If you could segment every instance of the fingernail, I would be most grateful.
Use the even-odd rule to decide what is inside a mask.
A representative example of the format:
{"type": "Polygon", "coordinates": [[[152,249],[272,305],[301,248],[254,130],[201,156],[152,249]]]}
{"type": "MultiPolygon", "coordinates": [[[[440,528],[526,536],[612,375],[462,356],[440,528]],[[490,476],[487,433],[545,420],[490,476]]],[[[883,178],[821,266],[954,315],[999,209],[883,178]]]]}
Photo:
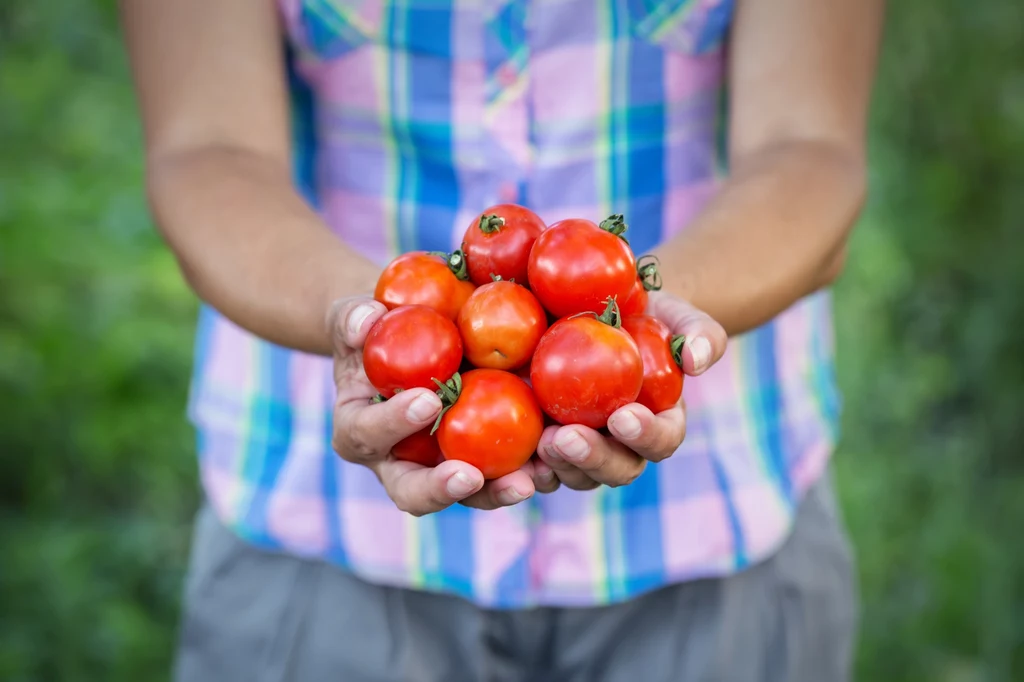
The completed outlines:
{"type": "Polygon", "coordinates": [[[626,410],[613,416],[611,425],[618,434],[624,438],[631,439],[638,437],[641,433],[642,427],[641,423],[637,416],[630,410],[626,410]]]}
{"type": "Polygon", "coordinates": [[[461,471],[458,471],[448,479],[446,486],[447,491],[453,498],[461,498],[466,496],[473,492],[476,487],[476,485],[468,475],[461,471]]]}
{"type": "Polygon", "coordinates": [[[349,334],[353,337],[358,336],[363,324],[368,317],[375,312],[374,307],[367,305],[359,305],[349,314],[348,321],[348,328],[349,334]]]}
{"type": "Polygon", "coordinates": [[[440,402],[435,394],[425,393],[418,396],[412,401],[407,409],[407,416],[410,421],[420,423],[425,422],[435,417],[438,411],[441,407],[440,402]]]}
{"type": "Polygon", "coordinates": [[[695,372],[699,372],[706,368],[711,358],[711,347],[709,342],[705,337],[697,336],[686,341],[690,347],[695,372]]]}
{"type": "Polygon", "coordinates": [[[526,499],[526,497],[513,487],[506,488],[498,493],[498,500],[504,505],[513,505],[526,499]]]}
{"type": "Polygon", "coordinates": [[[554,445],[562,456],[567,459],[574,461],[578,461],[584,459],[588,454],[590,449],[589,446],[579,433],[573,429],[562,429],[558,434],[555,439],[554,445]]]}

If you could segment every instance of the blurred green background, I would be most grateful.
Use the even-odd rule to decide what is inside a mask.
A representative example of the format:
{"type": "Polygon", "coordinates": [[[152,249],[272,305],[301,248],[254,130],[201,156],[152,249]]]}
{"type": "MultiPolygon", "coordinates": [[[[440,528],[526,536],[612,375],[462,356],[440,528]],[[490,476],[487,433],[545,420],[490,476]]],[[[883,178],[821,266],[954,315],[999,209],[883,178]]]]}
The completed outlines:
{"type": "MultiPolygon", "coordinates": [[[[198,499],[190,430],[183,419],[196,305],[152,228],[144,202],[139,129],[112,2],[8,0],[0,5],[0,550],[0,680],[116,681],[166,679],[188,546],[190,517],[198,499]]],[[[837,462],[841,498],[859,557],[863,610],[857,680],[954,682],[1024,680],[1024,157],[1024,3],[1016,1],[905,0],[891,3],[873,114],[871,203],[854,237],[848,268],[837,289],[839,360],[846,405],[843,442],[837,462]]]]}

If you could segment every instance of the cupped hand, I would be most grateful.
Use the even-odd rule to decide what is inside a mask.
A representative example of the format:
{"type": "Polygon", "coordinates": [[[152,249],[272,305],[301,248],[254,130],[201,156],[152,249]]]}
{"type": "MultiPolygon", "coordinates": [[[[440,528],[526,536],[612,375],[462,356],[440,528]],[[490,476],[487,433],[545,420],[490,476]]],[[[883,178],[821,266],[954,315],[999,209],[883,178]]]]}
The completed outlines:
{"type": "MultiPolygon", "coordinates": [[[[630,484],[643,472],[648,462],[659,462],[671,456],[683,442],[686,430],[685,404],[681,399],[677,405],[658,414],[637,403],[626,405],[612,414],[608,422],[609,438],[596,430],[580,425],[549,426],[544,432],[538,448],[538,458],[552,469],[560,482],[573,489],[590,490],[602,484],[614,487],[630,484]]],[[[691,376],[699,376],[721,358],[726,349],[727,337],[723,328],[709,316],[685,301],[664,293],[651,292],[647,312],[667,325],[673,334],[683,334],[686,339],[682,355],[684,373],[691,376]]]]}
{"type": "Polygon", "coordinates": [[[440,398],[428,389],[414,389],[401,392],[385,402],[370,404],[377,392],[368,381],[363,369],[362,348],[370,328],[387,311],[383,305],[368,297],[360,296],[341,299],[333,304],[326,318],[334,349],[334,379],[338,394],[333,411],[333,449],[346,461],[368,467],[375,473],[398,508],[413,515],[420,516],[442,510],[457,502],[480,509],[492,509],[515,504],[528,498],[538,490],[545,492],[557,488],[558,482],[549,466],[535,457],[519,470],[497,479],[486,482],[478,469],[464,462],[449,459],[432,468],[395,458],[391,451],[394,446],[405,438],[431,426],[442,408],[440,398]]]}

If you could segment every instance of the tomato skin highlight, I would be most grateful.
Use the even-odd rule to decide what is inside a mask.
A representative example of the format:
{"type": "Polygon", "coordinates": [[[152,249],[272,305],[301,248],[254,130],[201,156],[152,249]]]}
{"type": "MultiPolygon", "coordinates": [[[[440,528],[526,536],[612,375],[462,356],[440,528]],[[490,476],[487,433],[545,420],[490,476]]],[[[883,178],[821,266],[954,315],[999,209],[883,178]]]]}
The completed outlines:
{"type": "Polygon", "coordinates": [[[417,388],[437,389],[433,379],[446,381],[458,370],[462,357],[462,342],[455,324],[434,310],[424,306],[402,306],[390,311],[381,317],[370,329],[363,350],[364,370],[371,384],[385,398],[391,398],[396,391],[417,388]]]}
{"type": "Polygon", "coordinates": [[[436,433],[439,446],[446,459],[455,459],[467,462],[480,470],[485,479],[491,480],[509,474],[523,466],[535,452],[540,440],[544,425],[543,413],[530,387],[520,378],[508,372],[491,369],[476,369],[462,375],[462,388],[458,399],[442,416],[436,433]]]}
{"type": "Polygon", "coordinates": [[[529,255],[534,242],[546,226],[538,216],[527,208],[513,204],[500,204],[486,209],[471,222],[464,235],[461,248],[466,258],[470,281],[480,287],[492,281],[492,275],[524,285],[528,284],[528,265],[529,255]]]}
{"type": "Polygon", "coordinates": [[[588,220],[582,219],[566,219],[551,225],[536,240],[530,254],[528,272],[530,287],[547,310],[559,318],[583,312],[601,313],[609,296],[621,302],[628,297],[637,278],[636,263],[632,250],[622,238],[588,220]]]}
{"type": "Polygon", "coordinates": [[[626,316],[622,321],[622,327],[634,340],[639,348],[643,364],[643,384],[636,401],[647,407],[656,414],[674,407],[681,397],[684,383],[684,374],[673,352],[673,344],[674,338],[668,327],[658,319],[647,315],[626,316]]]}
{"type": "Polygon", "coordinates": [[[516,369],[527,363],[547,326],[546,313],[534,295],[523,286],[507,281],[494,281],[477,288],[464,305],[458,319],[458,328],[463,341],[465,356],[474,367],[508,370],[516,369]]]}
{"type": "Polygon", "coordinates": [[[398,459],[413,462],[428,467],[433,467],[444,461],[436,436],[430,433],[431,428],[429,427],[404,439],[394,446],[391,453],[398,459]]]}
{"type": "Polygon", "coordinates": [[[546,414],[560,424],[580,424],[596,429],[604,428],[611,414],[621,407],[635,401],[640,392],[643,381],[643,363],[636,342],[625,332],[590,315],[561,319],[547,331],[538,345],[531,363],[531,383],[539,403],[546,414]]]}
{"type": "MultiPolygon", "coordinates": [[[[375,289],[374,298],[391,310],[404,305],[420,305],[432,308],[452,321],[456,320],[460,309],[475,288],[471,282],[459,278],[442,255],[420,251],[400,255],[388,264],[379,277],[375,289]]],[[[453,254],[450,258],[462,259],[462,254],[453,254]]]]}

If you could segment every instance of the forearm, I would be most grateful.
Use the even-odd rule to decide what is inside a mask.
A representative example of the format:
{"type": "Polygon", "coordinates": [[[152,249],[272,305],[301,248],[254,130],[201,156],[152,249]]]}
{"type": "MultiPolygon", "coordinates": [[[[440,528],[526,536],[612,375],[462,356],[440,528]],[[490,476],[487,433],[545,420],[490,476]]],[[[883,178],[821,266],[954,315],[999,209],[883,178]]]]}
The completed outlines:
{"type": "Polygon", "coordinates": [[[335,237],[293,189],[289,169],[251,152],[211,147],[151,161],[148,180],[150,200],[158,226],[177,257],[185,277],[198,295],[240,326],[274,343],[313,353],[330,355],[332,347],[325,330],[325,315],[332,301],[342,296],[371,291],[379,269],[335,237]]]}
{"type": "Polygon", "coordinates": [[[831,283],[840,268],[847,236],[862,207],[866,184],[862,159],[855,159],[828,145],[805,142],[785,145],[760,153],[737,165],[719,193],[689,228],[668,242],[657,252],[663,264],[664,290],[687,299],[721,323],[731,336],[764,324],[803,297],[831,283]]]}

